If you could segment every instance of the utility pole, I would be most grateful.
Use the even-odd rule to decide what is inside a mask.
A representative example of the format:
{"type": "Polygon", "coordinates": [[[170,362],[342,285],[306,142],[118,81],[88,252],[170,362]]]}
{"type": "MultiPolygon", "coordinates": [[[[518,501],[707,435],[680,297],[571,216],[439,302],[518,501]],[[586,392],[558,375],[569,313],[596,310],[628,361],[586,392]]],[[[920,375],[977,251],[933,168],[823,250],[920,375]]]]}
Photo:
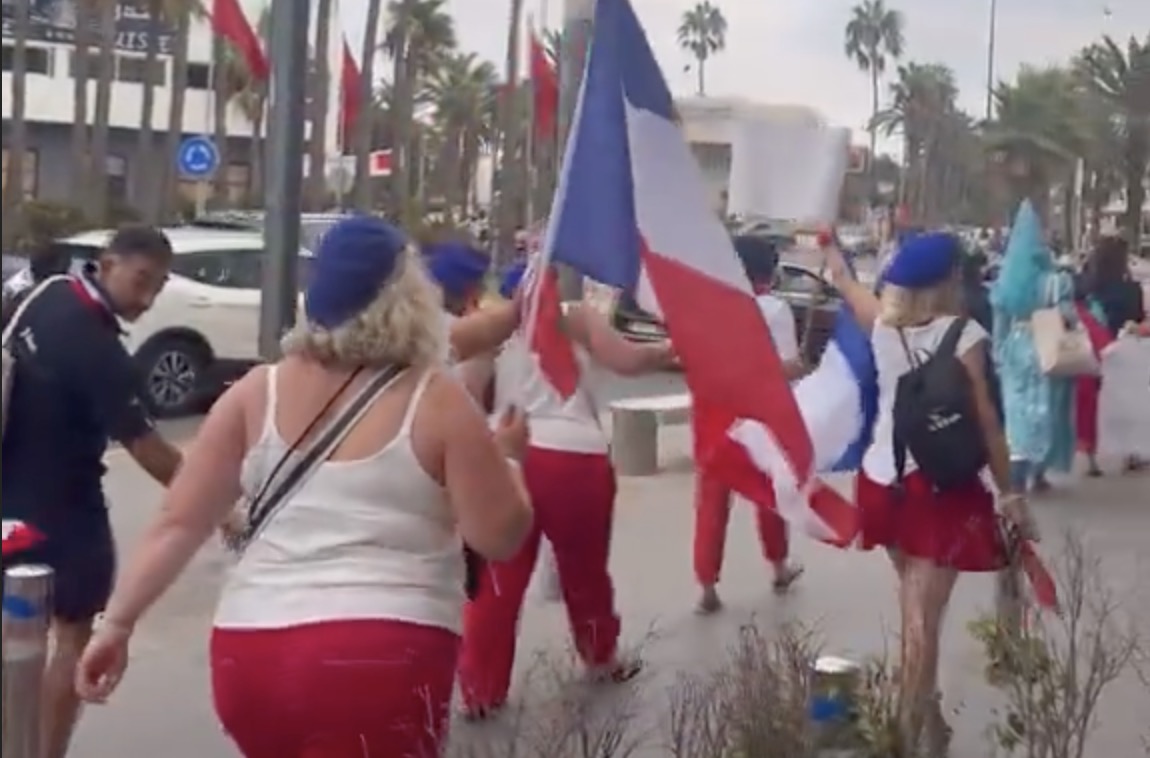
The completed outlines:
{"type": "Polygon", "coordinates": [[[270,62],[271,66],[271,106],[269,118],[265,231],[265,252],[260,310],[260,353],[267,361],[279,357],[279,341],[284,332],[294,324],[298,307],[297,265],[300,246],[300,216],[302,212],[302,158],[305,153],[304,127],[306,112],[306,88],[309,21],[309,2],[280,2],[271,4],[270,62]]]}
{"type": "MultiPolygon", "coordinates": [[[[558,153],[560,167],[565,155],[568,134],[574,119],[575,110],[582,84],[587,54],[591,43],[595,8],[595,0],[563,0],[563,26],[559,68],[560,88],[558,153]]],[[[565,266],[559,269],[560,288],[563,299],[581,299],[583,283],[581,274],[565,266]]]]}
{"type": "Polygon", "coordinates": [[[994,116],[994,92],[996,69],[997,17],[997,0],[990,0],[990,11],[987,56],[987,72],[985,118],[988,123],[994,116]]]}

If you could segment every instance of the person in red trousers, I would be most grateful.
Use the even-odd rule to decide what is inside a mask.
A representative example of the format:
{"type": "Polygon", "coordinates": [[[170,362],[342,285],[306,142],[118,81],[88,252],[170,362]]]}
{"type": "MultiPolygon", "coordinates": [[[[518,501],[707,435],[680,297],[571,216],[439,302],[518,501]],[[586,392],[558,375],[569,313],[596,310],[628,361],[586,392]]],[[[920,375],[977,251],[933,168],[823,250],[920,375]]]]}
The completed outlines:
{"type": "Polygon", "coordinates": [[[669,344],[632,344],[621,337],[602,315],[588,306],[578,306],[561,315],[561,328],[570,338],[580,372],[578,387],[566,400],[545,375],[521,332],[513,336],[504,347],[496,372],[496,409],[516,405],[527,415],[530,441],[522,468],[535,515],[534,528],[518,554],[510,560],[490,562],[482,572],[476,596],[465,609],[459,676],[465,718],[487,719],[507,703],[515,653],[517,627],[524,596],[537,561],[541,537],[546,537],[553,547],[561,588],[578,654],[596,679],[607,682],[625,682],[637,674],[641,664],[616,657],[620,622],[615,610],[613,582],[607,569],[617,482],[608,453],[608,440],[599,422],[599,406],[587,376],[594,365],[621,375],[637,375],[668,367],[673,359],[669,344]]]}
{"type": "MultiPolygon", "coordinates": [[[[694,545],[694,567],[696,579],[703,590],[696,609],[701,614],[711,614],[722,608],[717,589],[722,564],[731,505],[731,492],[725,485],[700,471],[696,481],[696,515],[694,545]]],[[[778,262],[778,253],[774,244],[763,238],[749,235],[734,238],[736,251],[755,290],[757,301],[770,329],[772,337],[790,379],[797,379],[804,371],[797,339],[795,319],[789,304],[770,294],[778,262]]],[[[802,573],[802,567],[788,563],[789,544],[786,524],[775,511],[761,505],[756,505],[758,533],[765,557],[775,570],[774,589],[784,593],[802,573]]]]}

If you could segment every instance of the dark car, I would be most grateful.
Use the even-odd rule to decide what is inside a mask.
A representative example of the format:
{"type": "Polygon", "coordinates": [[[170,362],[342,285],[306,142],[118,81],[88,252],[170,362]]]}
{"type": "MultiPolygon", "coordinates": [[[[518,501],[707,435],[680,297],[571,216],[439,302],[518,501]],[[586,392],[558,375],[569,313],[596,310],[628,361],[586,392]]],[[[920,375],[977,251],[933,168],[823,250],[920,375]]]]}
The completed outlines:
{"type": "MultiPolygon", "coordinates": [[[[814,271],[800,265],[784,262],[779,264],[777,272],[777,283],[773,293],[790,304],[795,314],[797,336],[804,349],[804,359],[813,366],[819,360],[833,330],[834,320],[842,298],[827,280],[814,271]]],[[[624,295],[619,300],[613,315],[613,325],[628,338],[637,341],[653,341],[665,339],[665,330],[658,318],[638,307],[632,297],[624,295]]]]}

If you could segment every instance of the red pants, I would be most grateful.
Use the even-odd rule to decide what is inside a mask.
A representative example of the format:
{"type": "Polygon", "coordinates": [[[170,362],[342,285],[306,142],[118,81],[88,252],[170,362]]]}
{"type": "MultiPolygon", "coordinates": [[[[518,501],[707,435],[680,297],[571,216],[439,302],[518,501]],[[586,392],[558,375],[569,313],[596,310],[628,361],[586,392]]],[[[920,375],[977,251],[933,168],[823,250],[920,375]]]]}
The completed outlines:
{"type": "Polygon", "coordinates": [[[338,621],[267,630],[214,630],[211,642],[212,680],[216,710],[225,730],[247,758],[435,758],[444,749],[459,637],[444,629],[390,621],[338,621]]]}
{"type": "MultiPolygon", "coordinates": [[[[696,479],[696,518],[694,540],[694,565],[697,581],[703,586],[718,584],[725,549],[725,542],[731,506],[731,492],[719,482],[700,473],[696,479]]],[[[773,564],[785,562],[789,553],[788,536],[785,522],[777,513],[766,507],[755,505],[760,540],[766,559],[773,564]]]]}
{"type": "Polygon", "coordinates": [[[614,659],[621,624],[615,613],[613,584],[607,570],[617,482],[607,455],[593,455],[531,448],[524,462],[524,473],[535,514],[535,527],[517,556],[506,562],[488,564],[481,578],[478,594],[466,607],[459,673],[462,697],[469,708],[492,708],[506,703],[514,661],[517,626],[523,599],[536,563],[541,535],[545,535],[553,547],[564,600],[578,653],[588,665],[608,664],[614,659]]]}

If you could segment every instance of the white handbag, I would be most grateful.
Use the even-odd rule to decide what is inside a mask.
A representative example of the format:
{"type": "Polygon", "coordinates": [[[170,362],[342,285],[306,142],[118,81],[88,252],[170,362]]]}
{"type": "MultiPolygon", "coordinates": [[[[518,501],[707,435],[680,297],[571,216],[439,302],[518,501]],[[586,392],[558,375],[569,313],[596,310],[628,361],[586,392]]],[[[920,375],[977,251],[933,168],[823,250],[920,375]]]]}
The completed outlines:
{"type": "Polygon", "coordinates": [[[1051,274],[1046,279],[1046,307],[1036,310],[1031,317],[1031,327],[1040,369],[1048,376],[1065,378],[1098,375],[1101,369],[1086,328],[1076,319],[1070,322],[1058,304],[1056,275],[1051,274]]]}

